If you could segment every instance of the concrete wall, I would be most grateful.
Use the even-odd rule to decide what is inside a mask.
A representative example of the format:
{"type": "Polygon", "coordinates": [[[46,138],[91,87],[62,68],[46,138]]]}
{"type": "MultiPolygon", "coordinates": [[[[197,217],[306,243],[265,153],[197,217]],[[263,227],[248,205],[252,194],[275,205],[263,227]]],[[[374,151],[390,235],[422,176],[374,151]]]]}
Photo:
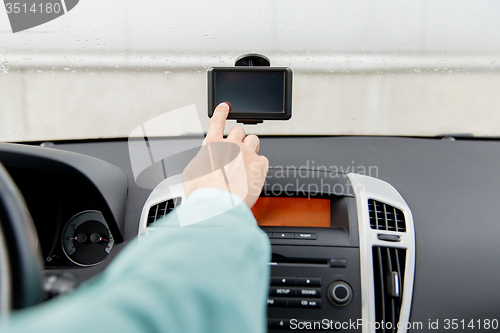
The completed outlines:
{"type": "MultiPolygon", "coordinates": [[[[206,69],[211,66],[232,65],[236,57],[246,52],[258,52],[268,55],[275,66],[290,66],[294,71],[293,118],[287,122],[270,122],[248,129],[258,134],[343,134],[408,135],[473,134],[479,136],[500,136],[500,1],[370,1],[366,0],[318,1],[257,0],[250,6],[232,1],[197,1],[84,0],[62,17],[24,32],[12,34],[5,11],[0,7],[0,141],[48,140],[99,137],[126,137],[143,122],[163,113],[195,103],[205,130],[208,122],[206,115],[206,69]]],[[[196,130],[185,126],[184,133],[196,130]]]]}
{"type": "MultiPolygon", "coordinates": [[[[248,127],[248,131],[261,134],[319,134],[332,135],[345,134],[406,135],[473,134],[479,136],[498,136],[500,120],[500,72],[495,71],[486,73],[476,72],[408,74],[399,72],[383,74],[371,73],[334,74],[330,73],[297,73],[294,78],[293,117],[289,122],[267,122],[262,125],[248,127]]],[[[140,124],[165,112],[195,103],[205,131],[208,125],[206,95],[206,73],[150,71],[128,71],[76,72],[60,71],[10,73],[6,75],[0,75],[0,141],[50,140],[95,137],[126,137],[140,124]]],[[[196,128],[185,127],[185,133],[195,132],[196,128]]],[[[231,128],[234,122],[230,122],[227,129],[231,128]]]]}

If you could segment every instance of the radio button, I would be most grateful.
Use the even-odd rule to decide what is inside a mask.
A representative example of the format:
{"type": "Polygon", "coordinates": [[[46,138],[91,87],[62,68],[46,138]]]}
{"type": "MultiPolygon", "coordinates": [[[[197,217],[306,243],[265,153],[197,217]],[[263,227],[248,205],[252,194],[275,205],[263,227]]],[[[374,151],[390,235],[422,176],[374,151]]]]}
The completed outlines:
{"type": "Polygon", "coordinates": [[[281,286],[288,285],[295,285],[296,283],[296,278],[294,277],[278,277],[272,276],[271,279],[271,285],[281,286]]]}
{"type": "Polygon", "coordinates": [[[285,287],[271,287],[270,290],[270,295],[281,296],[295,296],[296,294],[296,290],[295,288],[285,287]]]}
{"type": "Polygon", "coordinates": [[[321,286],[321,278],[315,278],[301,277],[297,277],[297,285],[306,286],[321,286]]]}
{"type": "Polygon", "coordinates": [[[278,233],[274,232],[273,235],[273,239],[293,239],[294,237],[294,233],[282,232],[284,233],[278,233]]]}
{"type": "Polygon", "coordinates": [[[291,307],[314,308],[321,308],[321,300],[297,299],[288,299],[288,306],[291,307]]]}
{"type": "Polygon", "coordinates": [[[295,233],[295,239],[313,240],[316,240],[317,236],[316,233],[295,233]]]}
{"type": "Polygon", "coordinates": [[[287,305],[287,299],[283,298],[269,298],[268,297],[267,302],[268,307],[286,307],[287,305]]]}
{"type": "Polygon", "coordinates": [[[268,322],[269,329],[270,328],[277,328],[286,329],[290,329],[290,320],[271,319],[268,322]]]}
{"type": "Polygon", "coordinates": [[[297,296],[314,297],[320,297],[321,295],[321,288],[297,288],[297,292],[296,294],[297,296]]]}

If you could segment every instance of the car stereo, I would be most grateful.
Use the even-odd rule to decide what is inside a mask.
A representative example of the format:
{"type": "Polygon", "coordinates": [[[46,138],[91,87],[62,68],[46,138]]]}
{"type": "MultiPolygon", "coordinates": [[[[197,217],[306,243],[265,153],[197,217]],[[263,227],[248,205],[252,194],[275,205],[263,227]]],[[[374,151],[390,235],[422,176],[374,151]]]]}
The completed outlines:
{"type": "MultiPolygon", "coordinates": [[[[393,332],[404,333],[409,322],[415,266],[415,240],[412,213],[401,195],[389,184],[379,179],[351,173],[347,174],[315,170],[270,168],[260,197],[252,210],[259,226],[270,239],[272,254],[270,264],[269,293],[267,301],[268,331],[275,333],[294,331],[321,332],[327,330],[374,333],[383,329],[393,332]]],[[[155,221],[171,211],[184,200],[184,194],[180,175],[168,178],[158,185],[148,198],[143,208],[139,230],[139,238],[145,237],[155,229],[155,221]]]]}
{"type": "Polygon", "coordinates": [[[361,317],[361,291],[356,204],[351,186],[347,177],[339,174],[334,178],[317,172],[309,172],[306,177],[296,179],[292,177],[280,178],[275,170],[270,170],[261,196],[252,209],[258,224],[266,233],[270,239],[272,246],[271,272],[268,305],[268,326],[271,331],[289,330],[305,328],[335,329],[335,322],[344,322],[361,317]]]}

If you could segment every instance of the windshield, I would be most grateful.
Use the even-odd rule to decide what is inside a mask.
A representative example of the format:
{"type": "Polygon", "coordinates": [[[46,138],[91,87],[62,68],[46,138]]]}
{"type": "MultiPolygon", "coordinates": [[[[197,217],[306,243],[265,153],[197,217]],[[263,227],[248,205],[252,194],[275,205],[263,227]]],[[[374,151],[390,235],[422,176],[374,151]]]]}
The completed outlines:
{"type": "MultiPolygon", "coordinates": [[[[200,120],[198,124],[177,120],[171,131],[159,129],[157,134],[167,136],[194,133],[199,125],[206,131],[208,125],[207,106],[207,68],[214,66],[232,66],[239,56],[246,53],[258,53],[268,56],[272,66],[287,66],[293,70],[292,118],[288,121],[267,121],[259,125],[248,126],[247,132],[271,135],[367,135],[422,136],[458,135],[482,137],[500,137],[500,3],[496,1],[340,1],[253,1],[249,3],[229,1],[188,1],[88,0],[82,1],[66,0],[66,13],[44,24],[13,34],[8,15],[9,7],[0,8],[0,141],[33,141],[128,137],[138,126],[166,112],[187,107],[195,108],[200,120]]],[[[229,120],[226,132],[237,123],[229,120]]]]}

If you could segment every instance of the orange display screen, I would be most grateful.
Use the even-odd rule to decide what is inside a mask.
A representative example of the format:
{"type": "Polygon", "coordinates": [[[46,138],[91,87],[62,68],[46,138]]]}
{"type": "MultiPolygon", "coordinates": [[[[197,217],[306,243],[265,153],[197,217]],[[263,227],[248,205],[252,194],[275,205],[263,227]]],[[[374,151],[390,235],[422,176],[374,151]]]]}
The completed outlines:
{"type": "Polygon", "coordinates": [[[279,226],[302,227],[330,227],[330,199],[324,199],[292,198],[290,197],[260,197],[255,205],[253,206],[252,211],[256,219],[259,226],[279,226]]]}

